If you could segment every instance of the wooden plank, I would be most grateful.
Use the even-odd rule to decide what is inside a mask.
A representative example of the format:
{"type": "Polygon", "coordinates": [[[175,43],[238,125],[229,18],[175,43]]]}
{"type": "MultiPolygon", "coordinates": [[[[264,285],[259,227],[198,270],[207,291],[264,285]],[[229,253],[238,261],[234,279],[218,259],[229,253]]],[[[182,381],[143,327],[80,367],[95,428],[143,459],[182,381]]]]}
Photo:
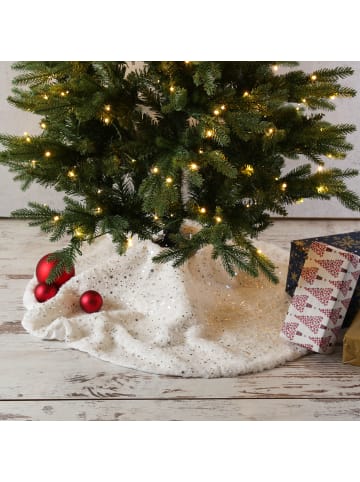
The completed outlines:
{"type": "Polygon", "coordinates": [[[313,399],[297,400],[259,400],[246,399],[242,400],[175,400],[171,401],[155,400],[70,401],[46,401],[0,402],[0,420],[83,421],[87,420],[110,421],[157,421],[168,420],[191,421],[267,421],[271,420],[286,421],[301,420],[332,421],[336,420],[347,421],[356,421],[360,419],[360,399],[346,400],[342,399],[320,400],[313,399]]]}
{"type": "Polygon", "coordinates": [[[76,350],[64,349],[62,343],[54,341],[43,341],[25,334],[0,334],[0,399],[115,399],[141,399],[240,398],[360,398],[360,372],[358,367],[341,364],[341,347],[337,347],[337,352],[329,356],[314,354],[289,363],[284,366],[254,374],[249,374],[233,378],[207,379],[188,379],[177,377],[160,376],[124,368],[96,359],[76,350]]]}

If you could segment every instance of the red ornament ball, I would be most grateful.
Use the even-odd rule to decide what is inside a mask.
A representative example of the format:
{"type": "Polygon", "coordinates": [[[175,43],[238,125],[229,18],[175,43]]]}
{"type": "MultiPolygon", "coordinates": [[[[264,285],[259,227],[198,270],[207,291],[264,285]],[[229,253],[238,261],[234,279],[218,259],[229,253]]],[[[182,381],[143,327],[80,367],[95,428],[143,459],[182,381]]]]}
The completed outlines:
{"type": "Polygon", "coordinates": [[[103,302],[102,296],[97,292],[93,290],[88,290],[81,295],[80,300],[80,305],[83,310],[87,313],[91,313],[99,311],[101,309],[103,302]]]}
{"type": "MultiPolygon", "coordinates": [[[[45,283],[53,268],[57,265],[57,260],[51,261],[46,260],[51,253],[42,257],[37,264],[36,269],[36,276],[40,284],[41,283],[45,283]]],[[[75,271],[74,266],[68,273],[65,269],[62,274],[56,278],[53,284],[57,285],[59,287],[69,280],[69,279],[75,275],[75,271]]]]}
{"type": "Polygon", "coordinates": [[[35,297],[38,302],[44,302],[50,299],[55,296],[58,291],[58,287],[55,284],[49,285],[45,283],[40,283],[35,287],[34,292],[35,297]]]}

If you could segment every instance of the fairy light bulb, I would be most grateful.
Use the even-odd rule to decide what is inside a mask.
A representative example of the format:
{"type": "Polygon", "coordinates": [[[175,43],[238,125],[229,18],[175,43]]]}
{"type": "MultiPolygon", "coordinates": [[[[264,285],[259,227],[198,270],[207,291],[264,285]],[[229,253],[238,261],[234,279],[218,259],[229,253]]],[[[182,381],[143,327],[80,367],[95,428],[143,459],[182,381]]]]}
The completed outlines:
{"type": "Polygon", "coordinates": [[[41,122],[40,125],[40,126],[42,129],[46,129],[47,126],[45,122],[41,122]]]}
{"type": "Polygon", "coordinates": [[[101,214],[103,211],[101,207],[96,207],[95,212],[97,214],[101,214]]]}
{"type": "Polygon", "coordinates": [[[281,184],[281,190],[284,191],[287,189],[287,182],[286,184],[285,182],[281,184]]]}
{"type": "Polygon", "coordinates": [[[84,233],[82,229],[78,227],[78,228],[75,229],[74,233],[76,237],[81,238],[84,236],[84,233]]]}
{"type": "Polygon", "coordinates": [[[204,153],[203,149],[200,148],[198,152],[199,154],[203,154],[204,153]]]}
{"type": "Polygon", "coordinates": [[[217,109],[216,108],[213,112],[215,116],[218,116],[220,113],[221,112],[217,109]]]}
{"type": "Polygon", "coordinates": [[[29,135],[27,131],[26,130],[23,134],[25,138],[26,137],[29,135]]]}
{"type": "Polygon", "coordinates": [[[241,173],[248,176],[252,176],[254,173],[254,167],[252,165],[248,164],[244,166],[244,167],[241,171],[241,173]]]}
{"type": "Polygon", "coordinates": [[[30,143],[31,141],[31,139],[28,135],[26,138],[26,142],[30,143]]]}
{"type": "Polygon", "coordinates": [[[56,222],[58,222],[60,220],[60,216],[56,215],[53,217],[53,221],[56,222]]]}
{"type": "Polygon", "coordinates": [[[127,240],[127,248],[131,248],[133,245],[133,241],[132,237],[128,237],[127,240]]]}
{"type": "Polygon", "coordinates": [[[250,208],[250,204],[248,202],[246,205],[246,208],[250,208]]]}
{"type": "Polygon", "coordinates": [[[266,135],[268,136],[272,136],[274,133],[274,128],[270,128],[266,131],[266,135]]]}
{"type": "Polygon", "coordinates": [[[300,199],[296,200],[296,204],[300,204],[304,203],[304,198],[298,198],[300,199]]]}
{"type": "Polygon", "coordinates": [[[45,155],[46,159],[47,158],[51,157],[51,152],[50,151],[46,151],[44,155],[45,155]]]}
{"type": "Polygon", "coordinates": [[[132,159],[131,161],[132,163],[136,163],[136,159],[132,159]]]}
{"type": "Polygon", "coordinates": [[[104,123],[108,125],[110,122],[110,118],[109,117],[105,117],[104,119],[104,123]]]}
{"type": "Polygon", "coordinates": [[[44,94],[46,95],[43,95],[43,99],[46,100],[50,99],[49,98],[48,95],[44,94]]]}
{"type": "Polygon", "coordinates": [[[307,102],[306,98],[302,98],[301,102],[302,100],[302,103],[306,103],[307,102]]]}
{"type": "Polygon", "coordinates": [[[172,177],[169,176],[165,178],[167,179],[165,180],[168,185],[172,184],[173,182],[173,181],[172,177]]]}
{"type": "Polygon", "coordinates": [[[206,134],[205,134],[207,138],[209,138],[213,137],[214,133],[214,131],[210,129],[209,128],[206,132],[206,134]]]}
{"type": "Polygon", "coordinates": [[[206,212],[206,208],[205,207],[201,207],[199,210],[199,211],[201,214],[205,214],[206,212]]]}
{"type": "Polygon", "coordinates": [[[311,78],[312,81],[316,81],[317,80],[317,76],[314,74],[312,74],[310,78],[311,78]]]}
{"type": "Polygon", "coordinates": [[[319,194],[323,194],[327,192],[328,192],[328,190],[327,186],[323,185],[318,185],[316,189],[319,194]]]}
{"type": "Polygon", "coordinates": [[[216,223],[221,223],[222,222],[222,218],[219,216],[215,216],[215,219],[216,223]]]}
{"type": "Polygon", "coordinates": [[[324,169],[324,167],[322,166],[318,166],[317,168],[317,172],[322,172],[324,169]]]}
{"type": "Polygon", "coordinates": [[[191,62],[189,61],[184,61],[185,64],[189,64],[191,62]]]}
{"type": "Polygon", "coordinates": [[[111,107],[108,103],[107,105],[105,105],[104,109],[106,110],[104,111],[110,112],[111,111],[111,107]]]}
{"type": "Polygon", "coordinates": [[[170,90],[169,88],[170,92],[174,93],[173,92],[175,91],[175,87],[174,86],[170,86],[170,90]]]}
{"type": "Polygon", "coordinates": [[[154,174],[158,174],[159,172],[159,168],[156,166],[152,168],[151,172],[154,174]]]}
{"type": "Polygon", "coordinates": [[[250,92],[246,91],[243,93],[243,97],[248,97],[249,95],[249,93],[250,92]]]}
{"type": "Polygon", "coordinates": [[[333,156],[330,152],[328,155],[327,153],[327,158],[331,159],[332,157],[333,159],[333,156]]]}
{"type": "Polygon", "coordinates": [[[262,254],[262,250],[261,249],[257,249],[256,251],[258,255],[261,255],[262,254]]]}
{"type": "Polygon", "coordinates": [[[197,171],[199,168],[199,166],[197,164],[193,162],[193,164],[192,162],[189,166],[189,169],[193,171],[197,171]]]}
{"type": "Polygon", "coordinates": [[[76,174],[74,170],[69,170],[67,174],[67,175],[70,179],[74,179],[76,176],[76,174]]]}
{"type": "Polygon", "coordinates": [[[278,65],[274,64],[272,67],[272,70],[275,72],[277,72],[279,69],[278,65]]]}
{"type": "Polygon", "coordinates": [[[60,95],[63,97],[67,96],[66,95],[66,94],[63,90],[60,95]]]}
{"type": "Polygon", "coordinates": [[[334,94],[329,97],[332,101],[333,100],[336,98],[336,95],[334,94]]]}
{"type": "Polygon", "coordinates": [[[37,161],[35,160],[31,160],[30,163],[31,161],[31,165],[34,169],[36,166],[37,161]]]}
{"type": "Polygon", "coordinates": [[[153,217],[153,218],[155,221],[159,220],[159,217],[155,214],[153,217]]]}
{"type": "Polygon", "coordinates": [[[225,111],[226,110],[226,106],[223,104],[224,105],[220,105],[222,106],[220,107],[222,111],[225,111]]]}

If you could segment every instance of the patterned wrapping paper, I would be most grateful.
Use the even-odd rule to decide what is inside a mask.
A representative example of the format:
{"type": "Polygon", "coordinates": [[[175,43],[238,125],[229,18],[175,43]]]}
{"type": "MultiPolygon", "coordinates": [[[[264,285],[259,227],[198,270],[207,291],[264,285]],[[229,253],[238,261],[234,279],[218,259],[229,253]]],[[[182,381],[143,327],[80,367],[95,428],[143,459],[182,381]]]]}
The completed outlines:
{"type": "MultiPolygon", "coordinates": [[[[311,244],[312,242],[317,241],[333,246],[339,249],[347,251],[360,256],[360,232],[349,232],[340,234],[296,240],[291,242],[290,256],[288,272],[286,284],[286,293],[287,291],[292,297],[298,284],[298,280],[311,244]]],[[[360,309],[360,280],[359,280],[346,315],[343,326],[349,326],[356,314],[360,309]]]]}
{"type": "Polygon", "coordinates": [[[309,350],[321,353],[331,353],[334,348],[338,334],[351,301],[360,273],[360,257],[348,252],[320,242],[312,242],[305,262],[281,332],[281,336],[292,342],[302,346],[309,350]]]}

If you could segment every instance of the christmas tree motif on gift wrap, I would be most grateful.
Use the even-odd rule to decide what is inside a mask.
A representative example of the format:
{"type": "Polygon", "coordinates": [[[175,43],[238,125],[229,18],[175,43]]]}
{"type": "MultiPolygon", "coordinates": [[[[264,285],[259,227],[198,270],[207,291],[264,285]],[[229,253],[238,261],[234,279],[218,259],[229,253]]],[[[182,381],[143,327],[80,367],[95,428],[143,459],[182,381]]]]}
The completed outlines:
{"type": "Polygon", "coordinates": [[[321,257],[322,257],[328,248],[328,247],[326,244],[315,241],[311,244],[310,249],[313,251],[321,257]]]}
{"type": "Polygon", "coordinates": [[[308,295],[294,295],[291,302],[292,305],[297,311],[302,312],[303,312],[306,306],[307,301],[309,297],[308,295]]]}
{"type": "Polygon", "coordinates": [[[352,272],[351,274],[355,280],[356,281],[358,280],[360,275],[360,271],[354,271],[356,272],[352,272]]]}
{"type": "Polygon", "coordinates": [[[359,258],[355,255],[351,253],[347,252],[340,252],[339,254],[346,259],[350,261],[354,268],[355,268],[358,266],[359,262],[359,258]]]}
{"type": "Polygon", "coordinates": [[[351,279],[350,280],[344,281],[336,281],[330,280],[330,283],[334,285],[335,287],[339,289],[339,290],[343,295],[344,296],[348,293],[353,282],[351,279]]]}
{"type": "Polygon", "coordinates": [[[319,268],[313,267],[308,267],[310,268],[304,267],[301,272],[301,276],[305,281],[311,285],[312,285],[317,276],[317,274],[319,270],[319,268]]]}
{"type": "Polygon", "coordinates": [[[299,323],[293,322],[288,322],[283,325],[282,330],[283,334],[289,339],[292,340],[294,337],[296,333],[297,328],[299,325],[299,323]]]}
{"type": "Polygon", "coordinates": [[[334,324],[336,324],[340,316],[342,309],[343,308],[338,308],[336,309],[320,309],[320,311],[326,315],[334,324]]]}
{"type": "Polygon", "coordinates": [[[327,337],[320,338],[322,337],[310,337],[308,338],[312,341],[323,350],[325,351],[329,345],[332,339],[332,336],[327,336],[327,337]]]}
{"type": "Polygon", "coordinates": [[[330,301],[332,297],[333,289],[331,288],[311,288],[305,287],[305,289],[321,302],[323,305],[327,305],[329,301],[330,301]]]}
{"type": "Polygon", "coordinates": [[[352,298],[350,298],[352,297],[348,298],[344,300],[341,301],[341,302],[346,309],[346,310],[348,309],[352,298]]]}
{"type": "Polygon", "coordinates": [[[315,334],[317,333],[321,324],[323,320],[324,319],[320,316],[307,316],[295,315],[296,318],[302,323],[306,326],[315,334]]]}
{"type": "Polygon", "coordinates": [[[339,326],[337,327],[331,328],[331,330],[334,334],[336,337],[337,338],[341,329],[341,327],[339,326]]]}
{"type": "Polygon", "coordinates": [[[321,266],[334,277],[337,277],[339,274],[343,265],[343,261],[341,260],[314,260],[321,266]]]}

